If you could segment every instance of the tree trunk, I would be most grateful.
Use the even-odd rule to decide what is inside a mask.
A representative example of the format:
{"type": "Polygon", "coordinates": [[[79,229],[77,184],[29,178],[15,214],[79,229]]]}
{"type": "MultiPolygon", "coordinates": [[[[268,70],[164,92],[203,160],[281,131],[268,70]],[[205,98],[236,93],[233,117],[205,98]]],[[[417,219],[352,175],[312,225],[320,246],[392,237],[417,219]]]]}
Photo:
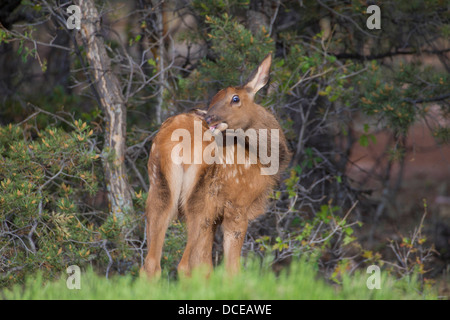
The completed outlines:
{"type": "Polygon", "coordinates": [[[94,79],[94,83],[100,98],[105,120],[105,139],[102,156],[109,200],[111,213],[121,222],[125,213],[132,211],[132,197],[125,165],[126,115],[126,107],[119,81],[117,77],[112,73],[110,60],[107,54],[101,34],[100,16],[92,0],[78,0],[77,3],[80,7],[81,11],[81,35],[86,49],[87,57],[94,79]]]}
{"type": "Polygon", "coordinates": [[[157,58],[159,73],[159,85],[157,97],[156,112],[156,121],[158,125],[162,123],[162,106],[164,102],[164,94],[166,82],[165,59],[165,36],[164,27],[163,6],[164,2],[158,3],[160,1],[155,1],[151,1],[152,6],[156,9],[156,16],[158,40],[158,60],[157,58]]]}

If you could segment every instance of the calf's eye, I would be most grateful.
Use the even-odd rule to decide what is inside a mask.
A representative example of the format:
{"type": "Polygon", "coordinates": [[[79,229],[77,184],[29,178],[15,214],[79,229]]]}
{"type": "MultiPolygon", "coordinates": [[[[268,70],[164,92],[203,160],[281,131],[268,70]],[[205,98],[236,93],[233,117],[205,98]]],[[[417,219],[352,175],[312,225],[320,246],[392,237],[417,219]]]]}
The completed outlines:
{"type": "Polygon", "coordinates": [[[241,102],[240,101],[240,100],[239,96],[235,95],[232,97],[232,102],[235,103],[241,102]]]}

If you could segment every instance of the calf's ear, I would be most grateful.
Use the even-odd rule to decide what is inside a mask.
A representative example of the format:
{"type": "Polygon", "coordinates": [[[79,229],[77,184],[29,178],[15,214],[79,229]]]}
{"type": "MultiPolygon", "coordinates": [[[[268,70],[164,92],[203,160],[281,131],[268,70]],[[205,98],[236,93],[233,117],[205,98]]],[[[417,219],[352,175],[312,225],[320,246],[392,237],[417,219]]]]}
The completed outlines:
{"type": "Polygon", "coordinates": [[[260,89],[266,85],[269,79],[270,68],[272,60],[271,54],[269,53],[260,64],[257,69],[255,69],[249,77],[244,87],[250,94],[255,95],[260,89]]]}

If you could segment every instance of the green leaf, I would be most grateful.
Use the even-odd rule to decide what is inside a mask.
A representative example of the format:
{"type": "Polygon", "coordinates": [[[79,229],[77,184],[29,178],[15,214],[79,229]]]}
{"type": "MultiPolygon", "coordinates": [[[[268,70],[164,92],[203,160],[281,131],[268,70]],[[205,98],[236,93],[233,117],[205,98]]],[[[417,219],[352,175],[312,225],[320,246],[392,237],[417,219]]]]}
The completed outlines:
{"type": "Polygon", "coordinates": [[[296,165],[294,168],[295,172],[300,176],[302,173],[302,167],[300,165],[296,165]]]}
{"type": "Polygon", "coordinates": [[[156,61],[153,59],[151,58],[147,60],[148,64],[154,67],[156,67],[156,61]]]}
{"type": "Polygon", "coordinates": [[[368,136],[366,135],[361,135],[359,139],[359,144],[364,147],[367,147],[369,143],[368,136]]]}
{"type": "Polygon", "coordinates": [[[331,56],[327,56],[327,60],[331,63],[333,63],[337,60],[336,56],[330,55],[331,56]]]}
{"type": "Polygon", "coordinates": [[[365,133],[368,133],[370,126],[368,124],[364,124],[363,129],[365,133]]]}
{"type": "Polygon", "coordinates": [[[344,232],[347,234],[345,235],[349,235],[349,236],[353,234],[354,230],[350,227],[348,227],[344,229],[344,232]]]}
{"type": "Polygon", "coordinates": [[[346,245],[347,245],[352,242],[356,240],[356,237],[354,237],[346,235],[343,240],[343,244],[346,245]]]}

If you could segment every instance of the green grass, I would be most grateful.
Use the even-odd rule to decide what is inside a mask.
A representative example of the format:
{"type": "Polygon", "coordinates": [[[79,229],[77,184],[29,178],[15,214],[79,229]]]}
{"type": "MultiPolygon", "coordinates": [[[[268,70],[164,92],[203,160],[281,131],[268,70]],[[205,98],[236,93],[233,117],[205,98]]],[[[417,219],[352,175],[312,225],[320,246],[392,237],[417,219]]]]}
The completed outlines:
{"type": "Polygon", "coordinates": [[[298,261],[293,262],[288,272],[283,272],[277,276],[273,272],[261,267],[255,262],[249,263],[240,274],[230,278],[220,266],[206,280],[201,274],[196,274],[187,279],[173,280],[162,279],[151,282],[144,278],[137,278],[130,276],[115,276],[108,279],[91,271],[81,272],[81,290],[71,290],[67,288],[66,281],[69,276],[65,274],[57,281],[45,283],[40,275],[27,279],[24,285],[16,285],[11,288],[0,291],[0,298],[7,299],[44,299],[151,299],[165,299],[169,300],[190,299],[250,300],[267,299],[272,300],[281,299],[285,300],[298,299],[379,299],[387,300],[397,299],[435,299],[436,295],[420,293],[415,289],[419,286],[415,280],[396,280],[381,271],[381,289],[367,289],[366,282],[370,274],[359,273],[343,277],[341,285],[333,285],[326,282],[321,278],[310,264],[298,261]]]}

